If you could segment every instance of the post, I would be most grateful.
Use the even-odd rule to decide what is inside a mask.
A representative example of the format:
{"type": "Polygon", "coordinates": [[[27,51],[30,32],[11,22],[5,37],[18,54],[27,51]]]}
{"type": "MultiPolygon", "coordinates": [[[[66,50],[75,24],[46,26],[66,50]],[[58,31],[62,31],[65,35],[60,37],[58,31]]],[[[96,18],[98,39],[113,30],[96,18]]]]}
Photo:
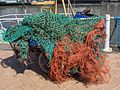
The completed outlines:
{"type": "Polygon", "coordinates": [[[75,16],[75,12],[74,11],[71,3],[70,0],[68,0],[68,4],[70,5],[70,8],[72,12],[72,15],[75,16]]]}
{"type": "Polygon", "coordinates": [[[64,11],[65,16],[67,16],[66,5],[65,7],[65,2],[66,1],[62,0],[62,3],[64,11]]]}
{"type": "Polygon", "coordinates": [[[105,22],[106,26],[106,36],[105,43],[103,51],[108,52],[112,52],[112,48],[110,48],[110,15],[108,14],[106,14],[106,24],[105,22]]]}
{"type": "Polygon", "coordinates": [[[57,0],[55,0],[55,14],[57,14],[57,9],[58,5],[57,4],[57,0]]]}

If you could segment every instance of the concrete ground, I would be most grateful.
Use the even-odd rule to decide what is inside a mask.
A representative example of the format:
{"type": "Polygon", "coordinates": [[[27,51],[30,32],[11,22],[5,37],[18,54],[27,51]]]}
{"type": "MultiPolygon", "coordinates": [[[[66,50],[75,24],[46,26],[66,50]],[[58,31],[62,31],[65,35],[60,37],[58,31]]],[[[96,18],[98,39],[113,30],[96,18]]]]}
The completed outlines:
{"type": "Polygon", "coordinates": [[[48,79],[47,75],[43,73],[40,69],[38,65],[31,65],[29,69],[27,69],[24,67],[19,65],[14,55],[13,51],[7,50],[8,51],[2,50],[0,50],[0,62],[4,60],[9,67],[7,68],[3,68],[0,64],[0,90],[120,90],[120,53],[111,53],[107,54],[107,58],[109,61],[110,70],[111,78],[109,82],[105,84],[95,85],[90,85],[87,87],[82,83],[75,80],[70,80],[65,82],[60,85],[55,84],[48,79]]]}

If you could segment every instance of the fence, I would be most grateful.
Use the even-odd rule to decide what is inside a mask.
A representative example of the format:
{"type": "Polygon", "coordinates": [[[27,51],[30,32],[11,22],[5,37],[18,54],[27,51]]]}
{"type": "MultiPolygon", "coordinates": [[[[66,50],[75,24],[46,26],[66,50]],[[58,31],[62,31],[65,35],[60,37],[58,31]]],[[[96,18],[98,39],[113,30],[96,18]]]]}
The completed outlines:
{"type": "Polygon", "coordinates": [[[2,39],[2,33],[4,33],[4,30],[7,30],[5,29],[11,26],[16,24],[20,24],[20,23],[24,17],[24,14],[8,14],[10,15],[6,15],[0,16],[0,44],[3,43],[7,43],[3,41],[5,40],[2,39]]]}

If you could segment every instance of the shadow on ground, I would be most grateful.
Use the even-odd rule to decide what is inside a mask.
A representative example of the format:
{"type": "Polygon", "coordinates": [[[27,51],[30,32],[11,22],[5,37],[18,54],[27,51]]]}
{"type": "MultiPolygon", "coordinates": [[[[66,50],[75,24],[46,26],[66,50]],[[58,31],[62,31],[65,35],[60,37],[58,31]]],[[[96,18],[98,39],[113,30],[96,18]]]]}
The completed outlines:
{"type": "MultiPolygon", "coordinates": [[[[49,78],[48,74],[44,73],[40,68],[37,62],[36,61],[32,63],[27,66],[23,65],[20,64],[16,58],[16,56],[14,55],[9,57],[5,59],[4,58],[1,62],[1,66],[2,64],[3,68],[8,68],[9,67],[16,71],[17,74],[22,73],[24,73],[25,70],[31,70],[36,73],[42,76],[44,79],[49,80],[49,78]]],[[[73,74],[74,79],[77,81],[76,83],[82,82],[84,86],[85,85],[86,87],[86,84],[82,81],[84,80],[78,79],[78,75],[76,74],[77,75],[73,74]]],[[[53,83],[55,83],[54,81],[53,83]]]]}
{"type": "Polygon", "coordinates": [[[14,55],[9,57],[5,59],[4,58],[1,62],[1,65],[5,68],[11,67],[11,68],[15,70],[17,74],[22,73],[24,73],[25,70],[31,70],[35,72],[40,75],[41,75],[46,79],[48,79],[48,75],[41,70],[37,62],[34,62],[28,65],[29,66],[22,65],[18,62],[15,56],[16,55],[14,55]]]}

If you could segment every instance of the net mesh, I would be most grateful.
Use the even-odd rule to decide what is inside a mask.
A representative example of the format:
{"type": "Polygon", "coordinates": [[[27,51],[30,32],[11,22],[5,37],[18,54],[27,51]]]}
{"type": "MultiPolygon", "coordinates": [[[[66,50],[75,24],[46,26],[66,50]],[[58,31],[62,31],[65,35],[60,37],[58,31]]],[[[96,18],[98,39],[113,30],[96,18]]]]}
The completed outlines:
{"type": "Polygon", "coordinates": [[[67,16],[56,14],[56,15],[48,11],[44,11],[44,12],[39,13],[25,17],[22,22],[22,25],[18,25],[7,29],[3,37],[5,41],[12,42],[17,42],[19,46],[19,50],[20,54],[19,61],[22,62],[28,59],[29,51],[30,46],[39,48],[41,50],[46,53],[48,53],[48,57],[50,64],[50,69],[49,67],[50,75],[51,79],[56,81],[60,83],[60,82],[65,81],[68,77],[69,72],[73,69],[73,70],[78,72],[80,77],[81,77],[87,81],[85,82],[91,83],[95,83],[98,81],[103,82],[103,74],[106,74],[106,70],[102,70],[104,64],[100,67],[100,65],[98,64],[104,63],[104,58],[101,54],[100,50],[99,45],[104,39],[105,35],[104,30],[104,20],[100,20],[105,17],[99,16],[101,17],[94,17],[90,19],[77,19],[71,18],[67,16]]]}
{"type": "Polygon", "coordinates": [[[88,33],[87,33],[86,37],[82,43],[77,42],[73,42],[71,36],[65,36],[62,40],[57,42],[55,47],[54,49],[53,56],[52,60],[50,64],[50,75],[51,79],[57,81],[59,83],[66,80],[67,78],[68,80],[71,75],[68,74],[77,72],[79,77],[84,83],[89,84],[96,84],[103,83],[107,82],[105,78],[109,71],[109,69],[106,63],[104,55],[101,54],[100,50],[99,45],[103,40],[104,36],[105,38],[105,33],[103,29],[104,27],[102,19],[99,23],[97,23],[94,29],[88,33]]]}

